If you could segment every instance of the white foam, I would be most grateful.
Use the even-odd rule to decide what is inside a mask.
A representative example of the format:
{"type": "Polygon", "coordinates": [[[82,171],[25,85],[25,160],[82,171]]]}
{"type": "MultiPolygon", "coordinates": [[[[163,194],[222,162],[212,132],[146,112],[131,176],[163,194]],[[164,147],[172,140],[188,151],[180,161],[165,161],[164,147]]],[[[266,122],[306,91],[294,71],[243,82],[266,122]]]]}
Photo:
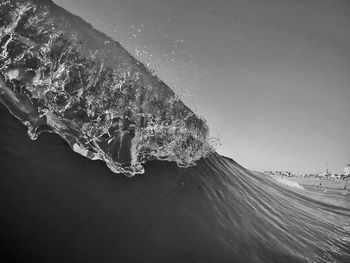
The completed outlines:
{"type": "Polygon", "coordinates": [[[275,180],[281,183],[290,187],[298,188],[300,189],[304,189],[303,187],[296,182],[294,181],[289,180],[285,178],[274,177],[275,180]]]}

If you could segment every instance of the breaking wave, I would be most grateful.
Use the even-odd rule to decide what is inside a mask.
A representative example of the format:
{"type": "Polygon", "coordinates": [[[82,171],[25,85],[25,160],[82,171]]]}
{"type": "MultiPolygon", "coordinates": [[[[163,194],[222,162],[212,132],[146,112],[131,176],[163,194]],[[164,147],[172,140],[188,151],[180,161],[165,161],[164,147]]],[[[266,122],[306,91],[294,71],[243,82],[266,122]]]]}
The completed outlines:
{"type": "Polygon", "coordinates": [[[0,100],[12,114],[27,126],[30,138],[36,139],[40,133],[49,132],[58,134],[65,139],[73,150],[91,159],[102,159],[112,171],[130,176],[144,171],[143,164],[147,167],[146,175],[127,180],[123,177],[110,176],[105,167],[74,154],[55,136],[45,135],[35,143],[28,140],[21,127],[0,104],[0,155],[7,158],[0,162],[0,214],[2,249],[14,259],[39,262],[179,262],[350,262],[350,221],[349,196],[331,193],[312,192],[288,180],[272,178],[247,170],[232,160],[213,153],[206,123],[183,104],[169,88],[116,42],[95,30],[88,24],[49,1],[41,0],[0,1],[0,100]],[[162,162],[157,160],[175,161],[178,165],[162,162]],[[193,166],[197,160],[197,166],[183,169],[177,166],[193,166]]]}
{"type": "Polygon", "coordinates": [[[155,159],[174,161],[180,166],[186,167],[195,165],[195,161],[214,151],[208,136],[208,128],[204,120],[196,115],[177,98],[173,91],[142,64],[129,54],[120,44],[92,28],[92,26],[49,1],[34,0],[22,1],[4,1],[0,7],[0,44],[1,48],[0,61],[0,98],[9,110],[27,126],[30,138],[35,139],[42,132],[54,132],[63,137],[70,145],[73,150],[93,160],[97,159],[104,160],[112,171],[129,175],[145,172],[142,163],[155,159]]]}

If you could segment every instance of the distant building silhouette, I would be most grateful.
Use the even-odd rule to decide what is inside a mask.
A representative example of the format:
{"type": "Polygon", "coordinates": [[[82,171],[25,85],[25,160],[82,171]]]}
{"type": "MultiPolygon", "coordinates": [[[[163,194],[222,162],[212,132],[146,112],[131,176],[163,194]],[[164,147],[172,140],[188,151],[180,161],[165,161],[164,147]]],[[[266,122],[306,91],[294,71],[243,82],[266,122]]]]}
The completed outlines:
{"type": "Polygon", "coordinates": [[[349,176],[350,174],[350,164],[348,164],[348,165],[344,167],[344,169],[343,174],[347,176],[349,176]]]}

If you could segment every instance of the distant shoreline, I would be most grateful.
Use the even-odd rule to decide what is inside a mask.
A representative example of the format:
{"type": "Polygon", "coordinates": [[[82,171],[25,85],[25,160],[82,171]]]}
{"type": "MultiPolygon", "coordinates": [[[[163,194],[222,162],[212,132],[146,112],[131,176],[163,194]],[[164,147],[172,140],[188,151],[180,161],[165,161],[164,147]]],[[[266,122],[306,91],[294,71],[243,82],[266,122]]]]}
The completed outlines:
{"type": "Polygon", "coordinates": [[[288,179],[296,182],[303,186],[312,187],[316,187],[316,188],[320,185],[320,181],[322,186],[323,187],[327,187],[328,189],[337,190],[343,190],[345,184],[349,185],[349,179],[343,179],[345,180],[339,179],[331,179],[311,178],[291,177],[288,178],[288,179]]]}
{"type": "Polygon", "coordinates": [[[315,192],[326,192],[333,195],[342,195],[342,191],[344,190],[344,185],[347,184],[347,194],[346,196],[350,197],[350,179],[348,178],[343,180],[341,179],[332,179],[310,178],[303,178],[300,176],[294,177],[290,177],[275,175],[268,175],[273,179],[285,185],[296,188],[303,188],[303,189],[315,192]]]}

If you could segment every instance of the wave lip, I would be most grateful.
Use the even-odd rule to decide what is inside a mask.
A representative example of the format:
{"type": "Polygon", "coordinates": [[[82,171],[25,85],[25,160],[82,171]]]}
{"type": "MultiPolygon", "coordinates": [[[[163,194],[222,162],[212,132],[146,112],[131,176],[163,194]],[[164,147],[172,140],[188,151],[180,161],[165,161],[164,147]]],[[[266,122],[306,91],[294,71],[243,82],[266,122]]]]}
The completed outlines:
{"type": "Polygon", "coordinates": [[[173,161],[184,167],[195,165],[195,161],[213,152],[213,148],[209,143],[208,128],[204,120],[195,114],[179,100],[171,89],[131,55],[117,42],[98,31],[78,17],[55,5],[52,1],[24,0],[19,1],[9,0],[0,5],[0,43],[2,50],[0,57],[1,88],[2,92],[1,100],[13,114],[28,126],[28,134],[35,140],[40,132],[49,131],[59,134],[67,141],[73,150],[91,159],[102,159],[113,172],[131,175],[144,172],[142,163],[155,159],[173,161]]]}

